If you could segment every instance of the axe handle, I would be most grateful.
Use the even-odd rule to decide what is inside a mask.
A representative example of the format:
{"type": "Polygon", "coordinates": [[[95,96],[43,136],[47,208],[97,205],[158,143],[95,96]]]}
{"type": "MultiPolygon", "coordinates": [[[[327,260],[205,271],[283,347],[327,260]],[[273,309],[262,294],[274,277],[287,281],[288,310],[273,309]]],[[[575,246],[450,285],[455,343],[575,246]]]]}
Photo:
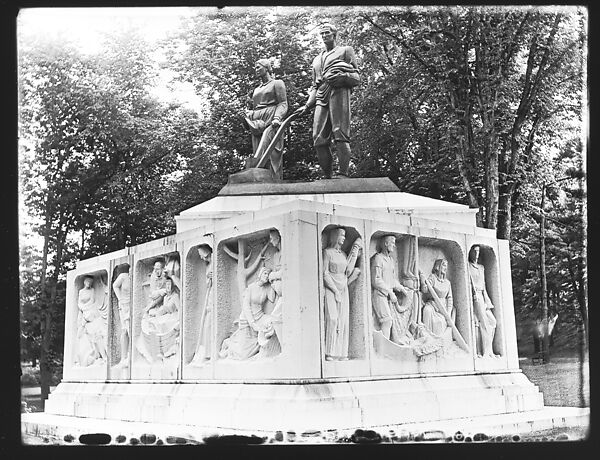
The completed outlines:
{"type": "Polygon", "coordinates": [[[425,283],[437,307],[440,312],[445,318],[447,323],[451,328],[453,337],[461,348],[470,354],[470,349],[462,336],[456,327],[445,307],[429,281],[425,279],[425,283]]]}
{"type": "Polygon", "coordinates": [[[280,126],[270,143],[261,156],[256,166],[256,167],[260,168],[264,167],[269,157],[270,153],[279,139],[290,124],[299,114],[293,113],[288,117],[286,118],[280,126]]]}

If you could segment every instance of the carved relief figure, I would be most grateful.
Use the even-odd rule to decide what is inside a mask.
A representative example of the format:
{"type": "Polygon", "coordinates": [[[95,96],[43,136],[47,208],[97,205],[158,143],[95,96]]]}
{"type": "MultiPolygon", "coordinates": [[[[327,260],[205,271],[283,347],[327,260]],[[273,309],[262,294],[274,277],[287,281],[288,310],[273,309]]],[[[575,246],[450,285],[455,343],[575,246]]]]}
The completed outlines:
{"type": "MultiPolygon", "coordinates": [[[[283,81],[272,77],[272,67],[269,59],[259,59],[255,65],[255,73],[261,80],[261,84],[254,91],[252,95],[252,110],[245,111],[244,124],[251,132],[254,157],[260,158],[271,142],[287,112],[288,106],[285,85],[283,81]]],[[[270,153],[270,165],[273,177],[283,179],[282,163],[283,135],[270,153]]]]}
{"type": "Polygon", "coordinates": [[[248,286],[243,295],[242,307],[238,323],[238,329],[228,338],[224,340],[219,354],[220,358],[228,358],[240,360],[245,360],[259,353],[261,347],[271,346],[270,341],[275,334],[272,316],[264,313],[264,308],[267,302],[275,300],[275,292],[269,282],[270,269],[262,267],[259,272],[257,280],[248,286]]]}
{"type": "Polygon", "coordinates": [[[142,284],[149,287],[149,302],[145,308],[145,314],[151,309],[161,304],[166,293],[165,284],[166,286],[166,274],[164,268],[164,263],[161,261],[155,261],[152,272],[149,276],[149,280],[142,284]]]}
{"type": "Polygon", "coordinates": [[[246,263],[250,260],[252,253],[252,248],[246,257],[245,255],[246,249],[246,240],[243,238],[239,238],[237,242],[238,246],[238,253],[233,252],[226,244],[222,246],[225,253],[237,261],[238,265],[236,274],[238,287],[239,297],[242,298],[247,285],[247,280],[258,268],[261,263],[264,265],[264,256],[270,244],[268,240],[261,250],[258,257],[246,268],[246,263]]]}
{"type": "MultiPolygon", "coordinates": [[[[166,358],[175,354],[177,349],[177,340],[179,336],[179,320],[177,312],[179,308],[179,291],[173,287],[174,279],[168,276],[165,269],[165,263],[161,260],[157,260],[154,264],[153,269],[149,276],[149,280],[142,284],[148,289],[149,301],[144,310],[141,324],[142,330],[136,343],[136,347],[140,353],[148,362],[152,362],[159,358],[166,358]]],[[[174,261],[171,261],[171,273],[174,269],[174,261]]]]}
{"type": "Polygon", "coordinates": [[[331,178],[333,162],[330,146],[332,138],[336,145],[339,167],[339,177],[347,177],[351,153],[350,144],[350,96],[352,89],[360,83],[356,57],[353,49],[348,46],[336,46],[337,30],[332,24],[323,24],[320,28],[320,34],[326,49],[319,54],[313,61],[312,65],[313,81],[306,104],[295,111],[301,116],[311,108],[315,107],[313,126],[313,142],[320,166],[326,178],[331,178]]]}
{"type": "Polygon", "coordinates": [[[396,263],[392,256],[396,249],[396,239],[394,235],[385,235],[379,241],[380,249],[371,259],[371,277],[373,313],[385,338],[395,343],[403,345],[408,344],[413,335],[409,332],[409,325],[412,303],[408,291],[400,282],[397,275],[396,263]],[[400,295],[400,301],[395,293],[400,295]]]}
{"type": "Polygon", "coordinates": [[[265,267],[271,270],[269,277],[269,281],[278,296],[282,296],[282,275],[281,252],[281,237],[278,230],[272,229],[269,233],[269,243],[262,257],[264,266],[265,267]]]}
{"type": "MultiPolygon", "coordinates": [[[[441,301],[447,313],[453,322],[455,321],[455,311],[453,303],[452,290],[450,282],[446,277],[448,265],[446,259],[437,259],[434,263],[432,271],[428,278],[429,283],[441,301]]],[[[434,335],[441,336],[449,327],[444,314],[436,308],[436,304],[426,283],[422,283],[421,287],[423,295],[423,299],[424,303],[422,313],[422,322],[434,335]]]]}
{"type": "Polygon", "coordinates": [[[460,348],[468,352],[470,351],[467,344],[455,325],[455,319],[456,315],[453,303],[452,292],[450,281],[446,278],[448,266],[447,259],[436,259],[430,275],[427,279],[422,272],[419,272],[421,280],[421,289],[424,304],[422,312],[422,322],[426,329],[436,337],[444,337],[448,339],[452,338],[460,348]]]}
{"type": "Polygon", "coordinates": [[[197,347],[191,365],[196,365],[201,364],[211,359],[212,323],[211,317],[212,315],[214,300],[212,285],[212,249],[207,245],[202,245],[198,247],[198,253],[201,259],[206,264],[205,293],[204,304],[200,324],[200,334],[197,347]]]}
{"type": "MultiPolygon", "coordinates": [[[[179,329],[179,318],[180,298],[178,290],[174,284],[173,279],[164,275],[164,288],[160,288],[160,291],[165,293],[161,295],[162,302],[145,309],[141,324],[141,333],[137,342],[137,348],[140,353],[148,362],[152,363],[158,358],[168,358],[176,354],[178,349],[179,329]]],[[[157,279],[162,277],[157,275],[157,279]]]]}
{"type": "Polygon", "coordinates": [[[496,327],[496,320],[492,311],[494,307],[488,294],[485,285],[485,273],[483,265],[478,263],[480,251],[480,247],[476,245],[471,248],[469,255],[469,262],[468,266],[473,298],[473,304],[475,316],[478,323],[482,341],[482,348],[481,352],[484,357],[492,357],[496,356],[493,352],[493,343],[496,327]]]}
{"type": "Polygon", "coordinates": [[[270,270],[268,280],[275,294],[273,310],[269,314],[274,330],[274,334],[267,337],[263,335],[259,334],[259,344],[261,348],[258,354],[262,357],[266,357],[275,355],[281,353],[281,346],[280,342],[282,335],[282,318],[283,296],[282,287],[281,236],[278,230],[272,229],[269,233],[269,245],[263,256],[264,267],[270,270]]]}
{"type": "Polygon", "coordinates": [[[107,315],[107,310],[106,294],[98,303],[95,298],[94,279],[92,276],[86,276],[83,281],[83,286],[78,295],[78,307],[77,332],[78,346],[77,350],[76,363],[84,367],[94,364],[99,364],[105,362],[107,356],[106,349],[107,315]]]}
{"type": "Polygon", "coordinates": [[[118,301],[118,305],[121,328],[120,344],[121,348],[121,358],[117,366],[123,366],[127,365],[129,356],[129,344],[130,340],[129,336],[130,322],[131,283],[129,271],[129,265],[126,265],[126,271],[120,273],[113,283],[112,287],[118,301]]]}
{"type": "Polygon", "coordinates": [[[358,237],[347,256],[341,249],[345,239],[345,229],[341,227],[336,227],[329,232],[329,244],[323,254],[323,278],[325,290],[325,360],[347,360],[349,345],[349,311],[350,303],[348,286],[359,277],[360,271],[356,266],[359,254],[362,248],[362,240],[358,237]]]}

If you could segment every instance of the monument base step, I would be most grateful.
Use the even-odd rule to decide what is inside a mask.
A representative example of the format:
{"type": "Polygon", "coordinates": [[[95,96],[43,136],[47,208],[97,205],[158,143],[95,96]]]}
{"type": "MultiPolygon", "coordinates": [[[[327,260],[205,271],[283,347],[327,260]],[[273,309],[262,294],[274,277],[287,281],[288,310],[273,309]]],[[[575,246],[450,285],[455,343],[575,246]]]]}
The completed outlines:
{"type": "Polygon", "coordinates": [[[62,382],[50,396],[45,406],[48,414],[137,422],[180,424],[242,430],[279,430],[291,428],[302,431],[316,429],[347,429],[394,424],[423,422],[448,419],[539,410],[543,408],[543,394],[520,372],[470,375],[453,375],[373,380],[303,383],[142,383],[138,382],[118,383],[88,383],[62,382]]]}
{"type": "MultiPolygon", "coordinates": [[[[355,430],[327,430],[326,428],[307,431],[294,431],[292,427],[283,426],[278,430],[239,430],[184,425],[138,422],[55,415],[44,413],[22,414],[22,430],[25,444],[28,437],[48,438],[64,442],[66,436],[76,444],[82,434],[109,434],[111,445],[123,443],[148,442],[154,445],[159,438],[164,444],[193,443],[202,443],[208,437],[233,435],[256,436],[263,439],[265,443],[278,442],[320,443],[335,442],[344,437],[349,438],[355,430]]],[[[526,434],[555,429],[573,429],[580,437],[569,437],[569,439],[581,439],[581,433],[589,429],[589,408],[561,407],[547,406],[540,410],[506,414],[501,414],[396,425],[365,426],[361,429],[371,429],[395,442],[412,440],[420,435],[426,440],[441,440],[453,436],[460,431],[464,437],[472,437],[479,432],[491,437],[517,434],[526,440],[526,434]]]]}

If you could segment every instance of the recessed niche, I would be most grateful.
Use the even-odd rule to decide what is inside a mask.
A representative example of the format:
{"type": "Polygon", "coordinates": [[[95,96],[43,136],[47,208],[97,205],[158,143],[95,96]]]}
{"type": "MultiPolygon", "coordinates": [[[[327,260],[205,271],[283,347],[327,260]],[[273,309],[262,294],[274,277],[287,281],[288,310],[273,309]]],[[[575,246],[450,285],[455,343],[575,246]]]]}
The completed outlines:
{"type": "Polygon", "coordinates": [[[262,230],[223,240],[217,246],[217,259],[216,338],[218,357],[222,359],[245,360],[276,356],[280,354],[283,340],[281,326],[282,293],[282,258],[284,250],[281,246],[281,234],[277,228],[268,228],[262,230]],[[247,298],[246,309],[242,311],[244,299],[247,298]]]}
{"type": "Polygon", "coordinates": [[[212,247],[206,243],[193,246],[188,252],[185,261],[185,274],[184,325],[184,364],[203,364],[212,358],[212,332],[214,296],[212,269],[212,247]]]}
{"type": "Polygon", "coordinates": [[[140,260],[136,264],[134,276],[134,292],[133,331],[132,335],[133,349],[133,363],[132,376],[138,378],[176,378],[180,351],[180,321],[181,281],[180,258],[177,251],[140,260]]]}
{"type": "Polygon", "coordinates": [[[84,368],[95,367],[105,367],[107,359],[107,347],[109,304],[107,273],[104,269],[77,276],[74,282],[76,295],[77,314],[75,321],[75,336],[73,350],[73,366],[84,368]]]}
{"type": "Polygon", "coordinates": [[[364,333],[365,323],[364,309],[366,300],[364,296],[365,282],[365,251],[364,242],[358,230],[351,226],[327,225],[323,230],[321,236],[321,242],[323,250],[322,259],[322,275],[323,294],[321,299],[323,307],[324,329],[324,351],[325,359],[335,361],[350,359],[364,359],[366,354],[364,333]]]}
{"type": "MultiPolygon", "coordinates": [[[[132,289],[130,267],[129,263],[122,263],[115,267],[112,274],[110,286],[110,297],[111,313],[109,316],[109,332],[108,349],[109,367],[117,366],[125,368],[129,366],[129,356],[131,348],[131,297],[132,289]]],[[[110,378],[116,377],[111,373],[110,378]]]]}
{"type": "MultiPolygon", "coordinates": [[[[489,310],[493,315],[496,321],[496,326],[492,343],[492,350],[495,355],[503,355],[504,346],[502,313],[500,293],[498,267],[498,263],[496,255],[493,249],[487,245],[477,244],[469,247],[469,261],[471,260],[472,252],[475,247],[479,247],[479,256],[476,263],[484,268],[485,288],[486,292],[494,308],[489,310]]],[[[481,328],[477,315],[475,315],[475,325],[476,348],[478,356],[483,354],[483,346],[481,328]]]]}
{"type": "MultiPolygon", "coordinates": [[[[457,242],[449,240],[418,237],[419,268],[423,273],[425,277],[429,277],[433,270],[437,260],[443,259],[447,261],[447,268],[446,277],[450,282],[452,293],[452,300],[455,311],[454,323],[465,343],[472,348],[468,294],[468,287],[465,282],[465,276],[466,270],[464,253],[460,246],[457,242]]],[[[423,308],[419,319],[423,320],[423,308]]]]}

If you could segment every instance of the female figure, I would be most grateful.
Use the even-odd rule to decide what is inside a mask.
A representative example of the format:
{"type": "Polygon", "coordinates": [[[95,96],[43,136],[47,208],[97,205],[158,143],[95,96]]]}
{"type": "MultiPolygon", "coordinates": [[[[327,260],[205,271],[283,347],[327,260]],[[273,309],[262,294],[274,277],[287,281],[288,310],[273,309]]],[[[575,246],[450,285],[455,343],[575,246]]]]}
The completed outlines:
{"type": "Polygon", "coordinates": [[[179,292],[175,289],[173,281],[171,277],[166,277],[164,288],[165,293],[162,299],[162,305],[150,309],[145,311],[141,324],[142,332],[138,341],[138,350],[149,362],[153,362],[157,357],[167,358],[176,354],[178,346],[179,330],[179,313],[180,303],[179,292]]]}
{"type": "Polygon", "coordinates": [[[83,281],[83,287],[78,294],[78,328],[77,335],[79,342],[77,358],[79,365],[84,366],[88,366],[98,361],[104,361],[106,358],[105,335],[107,325],[98,308],[95,297],[95,292],[93,287],[94,279],[92,276],[86,276],[83,281]]]}
{"type": "Polygon", "coordinates": [[[202,245],[198,247],[199,255],[202,261],[206,263],[206,292],[204,302],[204,306],[200,323],[200,334],[198,343],[194,357],[190,365],[197,365],[210,360],[211,356],[212,320],[213,301],[214,299],[212,287],[212,249],[207,245],[202,245]]]}
{"type": "Polygon", "coordinates": [[[255,282],[248,286],[243,295],[242,309],[238,322],[238,328],[229,338],[224,340],[220,353],[220,357],[242,360],[250,358],[259,352],[261,346],[259,341],[265,344],[274,334],[271,316],[264,313],[264,307],[268,300],[273,301],[275,297],[275,293],[268,280],[270,272],[268,268],[262,267],[255,282]]]}
{"type": "Polygon", "coordinates": [[[353,244],[348,256],[341,249],[345,239],[345,230],[342,226],[332,229],[329,235],[329,246],[324,250],[323,259],[323,278],[325,289],[325,360],[347,360],[349,344],[349,311],[350,303],[348,287],[360,274],[360,269],[355,267],[361,247],[362,242],[359,237],[353,244]]]}
{"type": "MultiPolygon", "coordinates": [[[[437,259],[434,263],[431,275],[427,279],[446,309],[453,322],[455,321],[455,310],[453,304],[452,291],[450,282],[446,277],[448,264],[446,259],[437,259]]],[[[439,312],[435,302],[424,280],[424,275],[420,273],[422,278],[421,287],[421,291],[425,302],[422,311],[422,321],[426,328],[432,333],[437,336],[441,336],[451,325],[447,324],[446,316],[439,312]]]]}
{"type": "MultiPolygon", "coordinates": [[[[252,110],[246,111],[244,121],[245,127],[251,131],[254,157],[259,159],[272,140],[288,110],[286,91],[284,81],[272,78],[272,69],[269,59],[259,59],[255,65],[255,72],[262,82],[254,91],[252,95],[252,110]]],[[[270,154],[270,164],[273,177],[279,179],[283,179],[282,164],[283,135],[270,154]]]]}

